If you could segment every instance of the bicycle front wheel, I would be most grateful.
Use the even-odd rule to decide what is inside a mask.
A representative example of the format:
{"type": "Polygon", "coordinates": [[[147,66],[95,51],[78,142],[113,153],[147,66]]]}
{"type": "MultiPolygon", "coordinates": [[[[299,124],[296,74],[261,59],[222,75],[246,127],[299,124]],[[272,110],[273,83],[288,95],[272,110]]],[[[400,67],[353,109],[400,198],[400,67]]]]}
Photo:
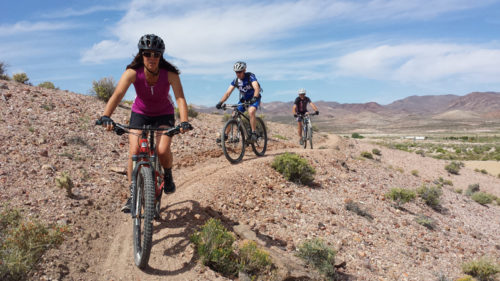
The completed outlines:
{"type": "Polygon", "coordinates": [[[259,117],[256,117],[256,129],[257,139],[258,140],[253,143],[251,143],[252,149],[257,156],[262,156],[265,154],[267,147],[267,133],[264,121],[259,117]]]}
{"type": "Polygon", "coordinates": [[[313,142],[312,137],[313,139],[313,134],[312,127],[310,126],[308,126],[308,137],[310,145],[310,149],[313,149],[313,142]]]}
{"type": "Polygon", "coordinates": [[[135,205],[135,211],[133,224],[134,256],[135,263],[140,269],[144,269],[148,264],[152,245],[153,223],[155,207],[155,193],[153,177],[151,168],[146,166],[141,166],[137,175],[135,195],[134,203],[135,205]]]}
{"type": "Polygon", "coordinates": [[[307,122],[304,126],[303,133],[303,146],[305,150],[307,148],[308,132],[308,127],[307,122]]]}
{"type": "Polygon", "coordinates": [[[239,123],[235,120],[229,120],[223,128],[221,135],[221,144],[223,152],[226,158],[229,162],[234,164],[239,163],[242,159],[244,155],[245,151],[245,138],[243,129],[239,123]]]}

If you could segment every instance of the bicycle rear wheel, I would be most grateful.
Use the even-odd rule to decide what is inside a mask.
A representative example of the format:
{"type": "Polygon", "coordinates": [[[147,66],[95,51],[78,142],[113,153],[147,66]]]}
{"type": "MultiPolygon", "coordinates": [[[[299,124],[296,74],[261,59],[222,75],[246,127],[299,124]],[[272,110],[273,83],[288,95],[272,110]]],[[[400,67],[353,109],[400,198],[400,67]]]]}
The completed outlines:
{"type": "Polygon", "coordinates": [[[245,138],[243,129],[239,123],[235,120],[229,120],[223,128],[221,135],[221,144],[223,152],[227,160],[231,163],[237,163],[241,161],[244,155],[245,151],[245,138]]]}
{"type": "Polygon", "coordinates": [[[151,168],[146,166],[141,166],[136,178],[134,205],[135,203],[135,211],[133,223],[134,257],[135,263],[140,269],[144,269],[148,264],[152,245],[153,223],[155,207],[154,205],[155,199],[155,191],[151,168]]]}
{"type": "Polygon", "coordinates": [[[256,117],[256,127],[257,141],[253,143],[251,143],[252,149],[257,156],[262,156],[265,154],[267,147],[267,133],[264,121],[259,117],[256,117]]]}

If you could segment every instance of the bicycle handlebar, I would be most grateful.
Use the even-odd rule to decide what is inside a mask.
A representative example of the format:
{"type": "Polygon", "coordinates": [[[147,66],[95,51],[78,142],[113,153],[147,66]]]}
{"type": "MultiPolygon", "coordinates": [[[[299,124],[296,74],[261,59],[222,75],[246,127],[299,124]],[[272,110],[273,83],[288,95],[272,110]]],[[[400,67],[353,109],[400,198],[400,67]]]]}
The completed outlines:
{"type": "MultiPolygon", "coordinates": [[[[113,122],[112,121],[113,127],[113,131],[118,135],[122,135],[125,133],[130,133],[131,128],[132,129],[138,130],[159,131],[167,131],[164,133],[163,134],[171,137],[172,136],[180,133],[181,131],[179,130],[183,127],[180,124],[172,128],[153,128],[137,127],[133,127],[113,122]]],[[[97,120],[94,125],[101,125],[103,124],[101,120],[97,120]]],[[[188,130],[192,130],[193,128],[191,124],[187,124],[190,126],[186,129],[188,130]]]]}
{"type": "Polygon", "coordinates": [[[235,104],[222,104],[221,107],[222,110],[226,110],[228,108],[236,108],[240,106],[248,106],[252,104],[249,102],[243,102],[245,103],[235,104]]]}
{"type": "Polygon", "coordinates": [[[298,113],[295,115],[303,117],[307,115],[311,115],[309,116],[314,115],[320,115],[316,113],[299,114],[298,113]]]}

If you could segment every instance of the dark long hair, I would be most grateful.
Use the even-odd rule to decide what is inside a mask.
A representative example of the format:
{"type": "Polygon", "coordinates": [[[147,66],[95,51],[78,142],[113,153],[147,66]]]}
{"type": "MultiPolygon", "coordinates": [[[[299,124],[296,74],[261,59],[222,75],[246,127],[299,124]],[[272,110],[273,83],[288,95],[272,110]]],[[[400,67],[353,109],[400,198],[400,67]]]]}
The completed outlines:
{"type": "MultiPolygon", "coordinates": [[[[127,65],[126,69],[132,69],[136,70],[144,66],[142,55],[142,51],[140,50],[133,60],[129,65],[127,65]]],[[[167,61],[162,56],[160,59],[159,64],[159,68],[162,69],[175,73],[179,75],[180,73],[179,69],[178,68],[167,61]]]]}

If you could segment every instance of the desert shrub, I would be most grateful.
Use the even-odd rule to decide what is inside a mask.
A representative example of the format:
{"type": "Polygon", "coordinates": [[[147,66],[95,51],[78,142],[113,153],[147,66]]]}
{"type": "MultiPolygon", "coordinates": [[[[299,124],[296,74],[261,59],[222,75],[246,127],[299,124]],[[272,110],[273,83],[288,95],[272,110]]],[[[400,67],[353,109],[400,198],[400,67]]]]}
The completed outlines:
{"type": "Polygon", "coordinates": [[[43,82],[39,84],[38,83],[38,87],[40,87],[48,89],[55,89],[55,85],[51,82],[49,81],[45,81],[47,82],[43,82]]]}
{"type": "Polygon", "coordinates": [[[67,231],[66,227],[56,226],[48,227],[35,220],[28,220],[24,219],[20,211],[9,207],[5,205],[0,212],[0,280],[27,280],[28,274],[35,266],[37,262],[46,250],[58,245],[63,241],[64,235],[67,231]]]}
{"type": "Polygon", "coordinates": [[[346,210],[353,212],[360,216],[364,217],[372,221],[373,217],[368,211],[363,209],[355,202],[351,200],[348,200],[345,205],[346,210]]]}
{"type": "Polygon", "coordinates": [[[286,152],[286,153],[280,155],[275,157],[272,164],[272,168],[273,168],[284,176],[288,180],[299,183],[304,184],[310,184],[314,179],[315,170],[308,162],[307,160],[303,158],[296,154],[286,152]]]}
{"type": "Polygon", "coordinates": [[[239,249],[239,260],[240,270],[249,274],[254,275],[258,275],[265,272],[270,270],[272,263],[269,253],[261,249],[257,246],[256,242],[247,240],[243,242],[239,249]]]}
{"type": "Polygon", "coordinates": [[[328,246],[324,241],[318,238],[306,241],[299,246],[297,255],[302,259],[308,264],[316,268],[320,273],[324,275],[331,280],[335,280],[337,276],[334,265],[335,261],[336,251],[328,246]]]}
{"type": "Polygon", "coordinates": [[[12,78],[13,78],[13,80],[20,83],[27,84],[29,80],[29,79],[26,73],[18,73],[14,74],[12,78]]]}
{"type": "MultiPolygon", "coordinates": [[[[189,104],[188,107],[188,117],[195,118],[197,117],[199,113],[197,112],[191,104],[189,104]]],[[[176,106],[175,110],[175,114],[176,118],[180,118],[180,113],[178,108],[176,106]]]]}
{"type": "Polygon", "coordinates": [[[476,281],[478,280],[469,275],[464,275],[466,276],[463,276],[455,280],[456,281],[476,281]]]}
{"type": "Polygon", "coordinates": [[[391,188],[391,189],[385,196],[390,199],[396,202],[397,206],[401,206],[403,204],[410,202],[414,200],[416,196],[415,191],[407,189],[401,188],[391,188]]]}
{"type": "Polygon", "coordinates": [[[73,198],[74,196],[72,189],[74,185],[68,173],[67,172],[63,172],[60,176],[55,179],[56,183],[56,186],[59,188],[66,190],[66,194],[69,198],[73,198]]]}
{"type": "Polygon", "coordinates": [[[419,171],[417,170],[412,170],[411,173],[412,175],[418,177],[419,175],[419,171]]]}
{"type": "Polygon", "coordinates": [[[319,128],[315,125],[313,124],[311,129],[312,129],[313,132],[319,132],[319,128]]]}
{"type": "Polygon", "coordinates": [[[465,165],[461,162],[452,161],[451,163],[445,166],[445,170],[452,174],[458,175],[459,173],[460,168],[464,166],[465,165]]]}
{"type": "Polygon", "coordinates": [[[480,191],[480,185],[477,183],[473,184],[470,184],[467,189],[466,192],[466,194],[467,196],[471,196],[475,193],[480,191]]]}
{"type": "Polygon", "coordinates": [[[5,62],[1,61],[0,62],[0,80],[10,80],[10,79],[6,73],[7,65],[5,62]]]}
{"type": "Polygon", "coordinates": [[[425,185],[417,189],[417,191],[418,196],[423,199],[426,204],[434,209],[438,208],[440,205],[440,197],[442,194],[442,189],[436,186],[429,187],[425,185]]]}
{"type": "Polygon", "coordinates": [[[360,153],[361,156],[368,159],[373,159],[373,155],[369,152],[368,151],[364,151],[360,153]]]}
{"type": "Polygon", "coordinates": [[[458,188],[454,190],[456,193],[461,194],[463,193],[463,190],[458,188]]]}
{"type": "Polygon", "coordinates": [[[483,169],[482,169],[479,171],[483,174],[488,174],[487,170],[483,169]]]}
{"type": "Polygon", "coordinates": [[[284,140],[288,140],[287,137],[277,134],[275,135],[273,135],[273,137],[279,139],[284,140]]]}
{"type": "Polygon", "coordinates": [[[55,108],[55,104],[53,103],[45,103],[40,106],[40,107],[48,111],[50,111],[54,109],[55,108]]]}
{"type": "Polygon", "coordinates": [[[95,79],[92,83],[92,87],[91,92],[94,95],[99,99],[106,102],[110,99],[116,87],[115,84],[114,79],[111,77],[105,77],[96,82],[95,79]]]}
{"type": "Polygon", "coordinates": [[[481,281],[485,281],[494,280],[496,274],[500,272],[500,266],[496,262],[484,257],[477,260],[475,260],[462,264],[462,270],[464,273],[477,278],[481,281]]]}
{"type": "Polygon", "coordinates": [[[417,223],[431,230],[433,230],[435,227],[435,221],[430,217],[423,215],[421,215],[417,217],[416,216],[415,220],[417,223]]]}
{"type": "Polygon", "coordinates": [[[483,192],[476,192],[471,195],[471,199],[482,205],[486,205],[492,203],[495,198],[491,195],[483,192]]]}
{"type": "Polygon", "coordinates": [[[235,239],[231,233],[223,226],[219,220],[211,218],[201,227],[201,229],[193,234],[190,239],[195,244],[196,250],[203,264],[217,271],[229,276],[236,276],[238,269],[238,267],[232,245],[235,239]]]}
{"type": "Polygon", "coordinates": [[[423,157],[425,157],[425,153],[424,150],[419,149],[421,150],[416,150],[415,153],[422,156],[423,157]]]}
{"type": "Polygon", "coordinates": [[[355,139],[362,139],[365,137],[363,136],[358,133],[352,133],[351,137],[355,139]]]}
{"type": "Polygon", "coordinates": [[[224,113],[223,117],[222,115],[222,121],[225,122],[226,122],[231,119],[231,114],[227,113],[224,113]]]}
{"type": "Polygon", "coordinates": [[[381,151],[379,149],[375,148],[371,150],[373,151],[372,152],[374,155],[381,156],[381,151]]]}
{"type": "Polygon", "coordinates": [[[499,205],[500,207],[500,197],[497,197],[495,200],[498,206],[499,205]]]}

